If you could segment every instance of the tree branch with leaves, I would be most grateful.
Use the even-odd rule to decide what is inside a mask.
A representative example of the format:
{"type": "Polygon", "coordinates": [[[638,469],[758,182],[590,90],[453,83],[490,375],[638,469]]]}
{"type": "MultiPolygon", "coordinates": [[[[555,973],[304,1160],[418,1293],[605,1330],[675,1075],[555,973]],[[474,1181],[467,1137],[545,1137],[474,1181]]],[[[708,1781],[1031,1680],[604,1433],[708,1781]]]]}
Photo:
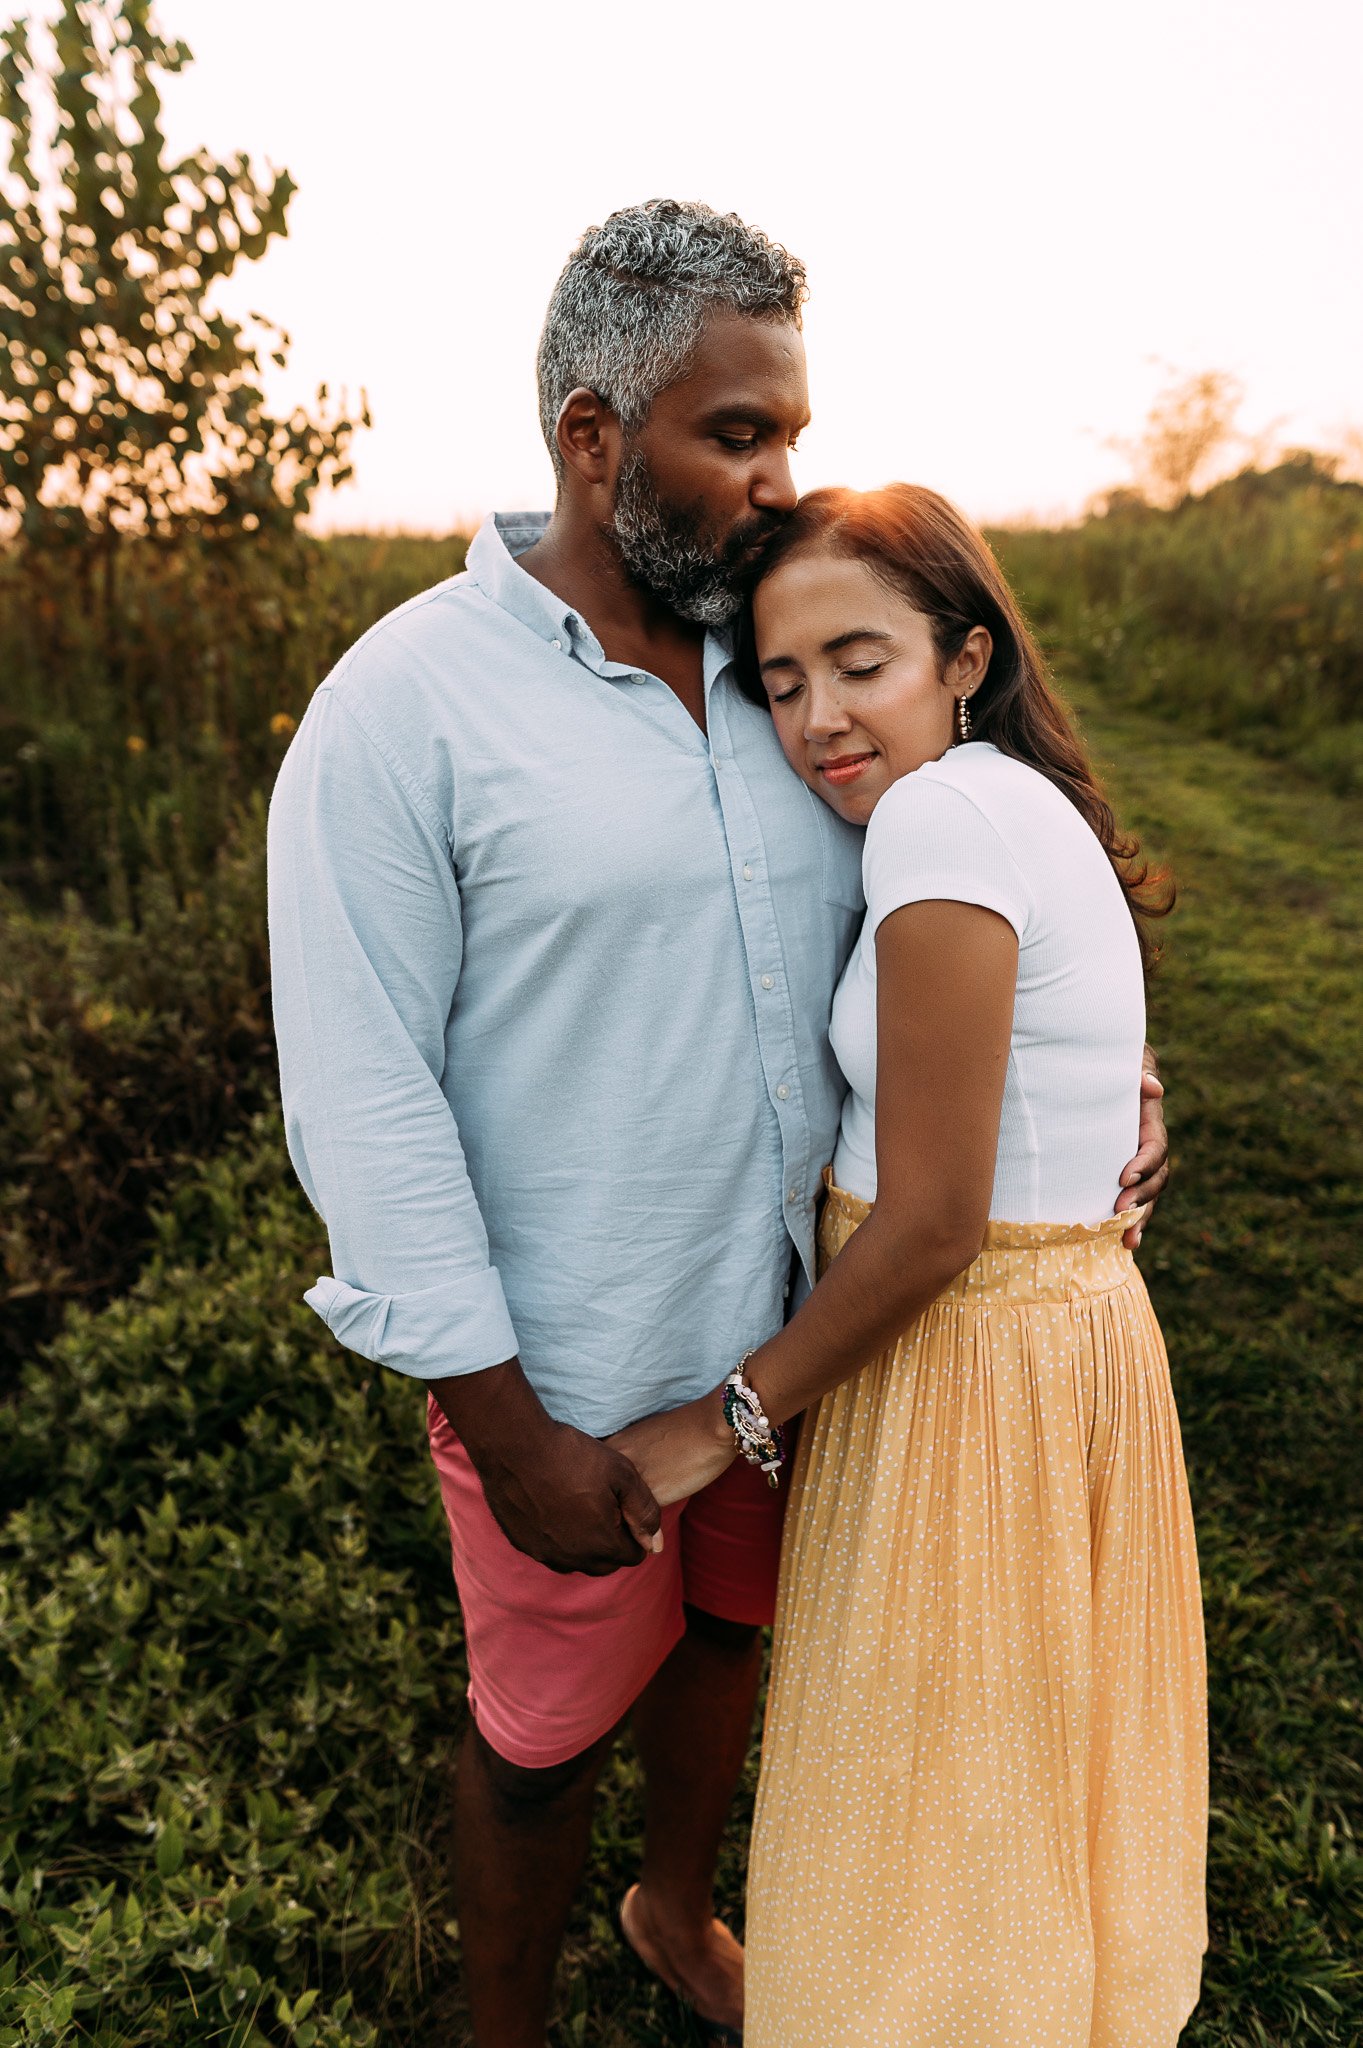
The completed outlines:
{"type": "Polygon", "coordinates": [[[265,359],[283,365],[289,338],[254,315],[246,326],[213,308],[214,287],[284,234],[294,184],[284,170],[257,174],[245,154],[219,159],[206,149],[166,163],[160,82],[192,61],[188,47],[159,33],[149,0],[64,0],[51,27],[19,21],[0,34],[0,119],[9,131],[8,162],[0,178],[0,517],[33,544],[73,543],[97,548],[124,534],[170,539],[192,534],[214,539],[292,528],[319,489],[347,480],[352,434],[369,420],[363,400],[355,417],[319,388],[314,409],[273,417],[261,388],[265,359]]]}

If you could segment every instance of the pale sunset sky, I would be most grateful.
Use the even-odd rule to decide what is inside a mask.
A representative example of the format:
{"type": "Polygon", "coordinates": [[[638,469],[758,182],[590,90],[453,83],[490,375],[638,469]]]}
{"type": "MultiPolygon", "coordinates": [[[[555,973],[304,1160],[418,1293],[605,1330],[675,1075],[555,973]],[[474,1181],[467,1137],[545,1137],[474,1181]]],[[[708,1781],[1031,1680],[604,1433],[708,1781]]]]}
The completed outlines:
{"type": "Polygon", "coordinates": [[[910,478],[943,489],[979,518],[1068,514],[1125,470],[1108,439],[1135,434],[1167,370],[1227,369],[1246,385],[1245,428],[1319,446],[1363,424],[1363,4],[1356,0],[932,0],[843,0],[820,6],[704,0],[669,8],[617,0],[457,5],[448,0],[158,0],[163,28],[188,40],[197,62],[166,90],[170,147],[246,148],[297,179],[289,239],[225,290],[228,309],[258,308],[291,330],[293,352],[271,395],[306,398],[319,381],[368,390],[375,426],[356,443],[357,482],[320,509],[319,525],[448,530],[494,508],[548,504],[551,474],[536,423],[532,360],[547,295],[578,233],[617,206],[659,194],[702,199],[758,223],[806,260],[813,292],[805,315],[814,421],[797,458],[800,485],[910,478]]]}

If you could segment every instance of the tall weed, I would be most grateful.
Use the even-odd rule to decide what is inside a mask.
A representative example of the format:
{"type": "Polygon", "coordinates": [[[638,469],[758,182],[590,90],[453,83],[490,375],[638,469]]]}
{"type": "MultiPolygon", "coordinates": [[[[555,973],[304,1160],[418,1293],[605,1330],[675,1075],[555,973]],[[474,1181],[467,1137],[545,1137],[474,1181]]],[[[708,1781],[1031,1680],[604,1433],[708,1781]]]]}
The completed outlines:
{"type": "Polygon", "coordinates": [[[463,563],[464,542],[343,537],[267,551],[128,547],[109,602],[86,586],[78,557],[0,556],[0,854],[8,881],[0,884],[0,1375],[56,1331],[67,1302],[97,1306],[132,1280],[148,1248],[148,1207],[274,1094],[263,874],[265,806],[274,774],[314,685],[347,645],[384,612],[463,563]]]}
{"type": "Polygon", "coordinates": [[[1095,685],[1122,702],[1149,707],[1177,727],[1234,741],[1271,758],[1286,758],[1344,794],[1363,787],[1363,486],[1337,482],[1310,457],[1265,472],[1245,472],[1169,513],[1126,501],[1072,529],[1008,531],[995,536],[1003,561],[1064,675],[1095,685]]]}
{"type": "Polygon", "coordinates": [[[79,554],[0,553],[0,879],[49,908],[72,888],[99,917],[126,917],[143,873],[166,868],[184,889],[211,869],[237,806],[270,784],[312,690],[347,646],[384,612],[463,566],[465,541],[346,536],[324,542],[298,537],[235,545],[127,543],[108,590],[79,554]]]}

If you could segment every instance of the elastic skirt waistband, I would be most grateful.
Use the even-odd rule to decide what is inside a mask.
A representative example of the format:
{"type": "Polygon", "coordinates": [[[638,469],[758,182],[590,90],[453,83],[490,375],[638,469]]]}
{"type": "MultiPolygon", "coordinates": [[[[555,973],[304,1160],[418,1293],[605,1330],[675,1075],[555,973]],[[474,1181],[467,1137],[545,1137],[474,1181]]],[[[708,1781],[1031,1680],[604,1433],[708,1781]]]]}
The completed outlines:
{"type": "MultiPolygon", "coordinates": [[[[1064,1300],[1076,1294],[1103,1292],[1128,1284],[1137,1274],[1132,1253],[1121,1242],[1126,1231],[1146,1218],[1151,1208],[1146,1204],[1103,1219],[1097,1225],[989,1221],[979,1256],[944,1290],[938,1300],[967,1302],[1006,1297],[1015,1300],[1064,1300]]],[[[826,1195],[820,1218],[818,1244],[822,1264],[832,1261],[874,1206],[838,1187],[825,1170],[826,1195]]]]}

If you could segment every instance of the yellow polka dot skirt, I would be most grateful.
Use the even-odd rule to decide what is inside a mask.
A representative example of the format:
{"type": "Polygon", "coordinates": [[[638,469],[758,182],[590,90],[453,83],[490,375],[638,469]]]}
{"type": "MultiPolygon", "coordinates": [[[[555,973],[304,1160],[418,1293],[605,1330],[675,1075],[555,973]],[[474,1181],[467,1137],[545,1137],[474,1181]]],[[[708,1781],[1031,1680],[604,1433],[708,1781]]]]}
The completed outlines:
{"type": "MultiPolygon", "coordinates": [[[[749,1882],[746,2048],[1172,2048],[1197,1999],[1206,1933],[1204,1888],[1208,1791],[1205,1658],[1195,1536],[1165,1348],[1141,1277],[1120,1239],[1129,1216],[1086,1227],[990,1223],[981,1255],[896,1345],[823,1400],[806,1420],[795,1457],[749,1882]]],[[[833,1187],[820,1224],[821,1263],[834,1258],[870,1208],[833,1187]]]]}

